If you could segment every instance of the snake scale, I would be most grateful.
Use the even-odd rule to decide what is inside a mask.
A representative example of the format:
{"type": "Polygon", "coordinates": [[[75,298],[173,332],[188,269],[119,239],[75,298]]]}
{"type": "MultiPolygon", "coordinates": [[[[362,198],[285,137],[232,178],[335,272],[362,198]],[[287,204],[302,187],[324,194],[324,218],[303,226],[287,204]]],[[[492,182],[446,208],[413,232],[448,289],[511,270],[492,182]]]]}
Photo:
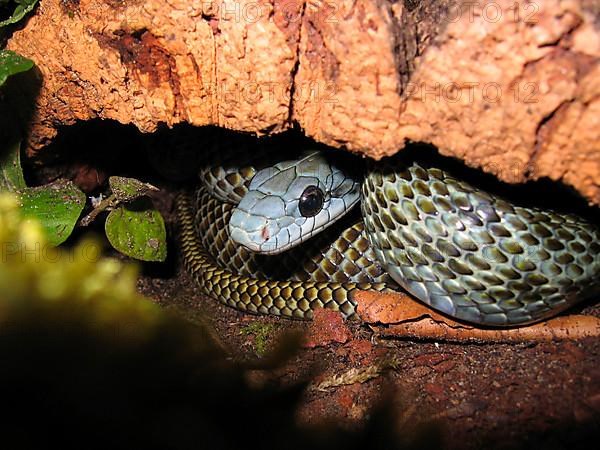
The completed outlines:
{"type": "MultiPolygon", "coordinates": [[[[305,177],[300,205],[293,178],[282,188],[282,172],[288,172],[293,163],[262,161],[263,171],[249,165],[232,168],[210,167],[202,172],[203,185],[192,194],[178,195],[177,204],[180,239],[185,264],[205,293],[243,311],[306,319],[311,318],[315,307],[324,307],[341,311],[345,317],[356,317],[354,293],[357,289],[398,289],[398,284],[430,307],[457,319],[488,326],[512,326],[528,324],[555,315],[576,303],[600,292],[600,230],[594,223],[572,215],[515,205],[494,194],[484,191],[440,168],[411,160],[400,152],[400,156],[369,164],[364,179],[356,178],[356,187],[348,182],[334,162],[331,167],[315,166],[331,162],[316,155],[303,164],[313,172],[305,177]],[[261,205],[274,196],[281,211],[301,207],[302,201],[317,211],[301,211],[314,230],[320,229],[316,222],[323,209],[339,206],[336,195],[345,196],[356,190],[361,205],[359,217],[349,213],[322,233],[285,252],[274,255],[260,255],[252,252],[275,237],[294,239],[301,221],[271,217],[271,208],[261,212],[261,205]],[[245,202],[260,212],[246,212],[242,220],[232,221],[249,227],[250,231],[233,237],[246,248],[233,241],[231,234],[238,233],[229,222],[245,202]],[[275,231],[267,231],[266,221],[277,224],[275,231]],[[233,198],[239,209],[221,200],[233,198]],[[278,199],[290,193],[292,198],[278,199]]],[[[302,177],[301,169],[291,169],[295,177],[302,177]]],[[[350,205],[344,205],[344,213],[352,209],[350,205]]],[[[353,166],[343,163],[343,170],[353,166]]]]}

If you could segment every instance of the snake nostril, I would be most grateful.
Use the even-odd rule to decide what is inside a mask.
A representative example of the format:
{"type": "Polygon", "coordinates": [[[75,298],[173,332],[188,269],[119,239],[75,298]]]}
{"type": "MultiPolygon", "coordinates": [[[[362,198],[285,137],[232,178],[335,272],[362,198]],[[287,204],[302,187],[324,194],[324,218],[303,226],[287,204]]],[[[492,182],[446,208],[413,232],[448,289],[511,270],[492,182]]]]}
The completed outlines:
{"type": "Polygon", "coordinates": [[[262,227],[261,236],[266,242],[269,239],[270,235],[269,231],[267,226],[262,227]]]}

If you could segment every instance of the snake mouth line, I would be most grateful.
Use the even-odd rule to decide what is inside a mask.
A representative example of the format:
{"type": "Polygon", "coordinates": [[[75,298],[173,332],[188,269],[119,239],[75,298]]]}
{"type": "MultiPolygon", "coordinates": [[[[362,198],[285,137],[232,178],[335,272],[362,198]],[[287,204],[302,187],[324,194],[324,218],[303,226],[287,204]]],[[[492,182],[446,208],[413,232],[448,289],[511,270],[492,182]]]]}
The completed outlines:
{"type": "Polygon", "coordinates": [[[249,239],[246,232],[235,227],[230,229],[230,237],[233,241],[251,251],[263,255],[277,255],[296,247],[304,243],[327,228],[327,224],[323,224],[302,235],[295,241],[290,241],[289,238],[287,244],[281,244],[277,238],[274,243],[264,244],[271,236],[267,225],[261,228],[261,232],[257,233],[265,241],[261,243],[249,239]]]}

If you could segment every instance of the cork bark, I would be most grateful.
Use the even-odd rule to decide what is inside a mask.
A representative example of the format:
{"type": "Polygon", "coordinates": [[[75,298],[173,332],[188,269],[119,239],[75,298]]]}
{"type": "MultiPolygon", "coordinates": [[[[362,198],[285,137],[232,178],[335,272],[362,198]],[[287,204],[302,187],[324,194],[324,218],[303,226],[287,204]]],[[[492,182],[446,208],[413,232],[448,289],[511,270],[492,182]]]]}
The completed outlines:
{"type": "Polygon", "coordinates": [[[54,138],[58,126],[95,118],[112,119],[150,133],[161,124],[215,125],[258,134],[278,133],[296,124],[317,141],[377,158],[397,152],[409,141],[429,142],[443,154],[455,156],[510,183],[548,177],[575,187],[591,204],[600,204],[600,28],[598,5],[592,0],[496,1],[290,0],[169,0],[41,0],[34,16],[10,38],[7,47],[35,60],[42,78],[28,143],[30,152],[36,152],[54,138]]]}

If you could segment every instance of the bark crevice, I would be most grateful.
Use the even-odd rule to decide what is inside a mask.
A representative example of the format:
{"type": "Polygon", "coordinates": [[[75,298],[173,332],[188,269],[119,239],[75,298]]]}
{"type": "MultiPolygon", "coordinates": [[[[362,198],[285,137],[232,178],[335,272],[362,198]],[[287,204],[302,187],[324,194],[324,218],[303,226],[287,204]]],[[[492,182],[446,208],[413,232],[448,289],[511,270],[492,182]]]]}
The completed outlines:
{"type": "Polygon", "coordinates": [[[290,74],[289,102],[288,111],[288,116],[287,123],[291,126],[293,122],[294,112],[294,97],[296,90],[296,79],[300,66],[300,45],[302,37],[302,33],[305,13],[306,9],[306,1],[303,1],[302,4],[299,17],[300,26],[298,28],[298,33],[295,45],[295,60],[294,65],[290,74]]]}

